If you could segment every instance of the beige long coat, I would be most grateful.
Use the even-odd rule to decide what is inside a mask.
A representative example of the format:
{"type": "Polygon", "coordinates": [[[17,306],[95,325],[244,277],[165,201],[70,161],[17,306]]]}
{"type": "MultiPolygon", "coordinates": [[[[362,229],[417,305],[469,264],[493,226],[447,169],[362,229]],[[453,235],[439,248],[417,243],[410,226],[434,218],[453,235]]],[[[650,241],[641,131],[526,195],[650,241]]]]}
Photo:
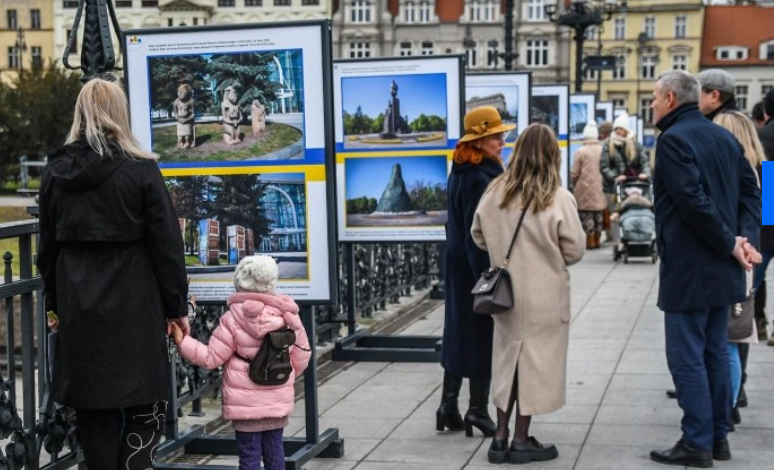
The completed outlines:
{"type": "MultiPolygon", "coordinates": [[[[515,373],[518,365],[518,406],[522,416],[550,413],[565,405],[566,370],[570,315],[570,278],[567,267],[581,260],[585,252],[586,237],[577,213],[576,203],[572,193],[559,187],[552,206],[537,214],[531,211],[526,214],[507,266],[511,276],[515,301],[514,309],[494,316],[494,329],[492,379],[493,403],[501,410],[507,409],[515,373]]],[[[476,245],[489,252],[492,265],[502,265],[522,210],[520,198],[503,210],[498,207],[502,197],[502,185],[494,185],[483,196],[478,206],[471,231],[476,245]]]]}
{"type": "Polygon", "coordinates": [[[607,208],[607,201],[603,192],[602,175],[600,169],[600,158],[602,151],[602,145],[596,140],[586,140],[583,145],[575,154],[572,168],[570,174],[570,180],[577,203],[578,209],[584,211],[602,211],[607,208]]]}

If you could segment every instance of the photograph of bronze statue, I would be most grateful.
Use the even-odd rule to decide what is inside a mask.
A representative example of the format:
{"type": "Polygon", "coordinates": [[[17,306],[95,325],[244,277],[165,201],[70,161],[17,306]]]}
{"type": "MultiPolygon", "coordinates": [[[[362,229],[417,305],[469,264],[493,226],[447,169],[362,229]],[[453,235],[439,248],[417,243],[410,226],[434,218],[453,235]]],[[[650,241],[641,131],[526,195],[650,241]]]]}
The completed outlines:
{"type": "Polygon", "coordinates": [[[188,163],[198,166],[217,161],[282,160],[303,160],[305,155],[302,51],[293,49],[268,52],[250,52],[148,57],[152,151],[158,154],[162,163],[188,163]]]}

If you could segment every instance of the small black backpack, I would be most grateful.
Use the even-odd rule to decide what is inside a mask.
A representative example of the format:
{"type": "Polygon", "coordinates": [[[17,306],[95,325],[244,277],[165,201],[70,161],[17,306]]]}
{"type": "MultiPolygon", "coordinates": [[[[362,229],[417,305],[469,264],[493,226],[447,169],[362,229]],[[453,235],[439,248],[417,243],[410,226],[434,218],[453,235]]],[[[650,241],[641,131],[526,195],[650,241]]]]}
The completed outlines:
{"type": "Polygon", "coordinates": [[[289,354],[289,349],[295,342],[296,336],[293,330],[286,327],[281,329],[273,331],[267,333],[259,350],[251,360],[235,353],[237,357],[249,364],[248,371],[249,377],[254,383],[262,385],[281,385],[287,382],[293,370],[289,354]]]}

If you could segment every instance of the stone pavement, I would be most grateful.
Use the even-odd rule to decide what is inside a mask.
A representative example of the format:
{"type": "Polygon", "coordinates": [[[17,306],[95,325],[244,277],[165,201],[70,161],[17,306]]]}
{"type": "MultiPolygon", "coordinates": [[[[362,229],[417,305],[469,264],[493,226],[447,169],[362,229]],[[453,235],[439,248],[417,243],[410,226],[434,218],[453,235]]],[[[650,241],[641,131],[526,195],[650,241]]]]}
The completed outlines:
{"type": "MultiPolygon", "coordinates": [[[[560,455],[556,461],[529,464],[526,468],[635,470],[665,468],[649,460],[650,449],[671,447],[678,439],[681,414],[676,402],[664,396],[672,384],[665,360],[662,313],[656,308],[658,268],[647,259],[631,259],[628,265],[613,262],[609,244],[600,250],[589,252],[580,264],[572,267],[572,317],[566,407],[555,413],[534,417],[531,432],[543,442],[556,443],[560,455]]],[[[475,430],[475,438],[466,438],[463,433],[437,433],[434,428],[443,372],[439,364],[373,363],[353,363],[319,386],[320,430],[336,427],[344,441],[345,456],[340,459],[316,459],[306,465],[306,470],[446,470],[455,469],[478,470],[499,467],[488,463],[486,454],[490,441],[475,430]]],[[[729,437],[733,458],[730,462],[715,462],[717,469],[746,469],[771,468],[774,458],[774,348],[761,344],[751,346],[747,387],[750,406],[742,410],[743,421],[729,437]]],[[[402,334],[440,335],[443,327],[443,306],[403,330],[402,334]]],[[[299,402],[285,434],[303,436],[303,403],[299,402]]],[[[236,457],[216,457],[210,464],[236,465],[236,457]]],[[[466,410],[467,393],[464,389],[460,409],[466,410]]]]}

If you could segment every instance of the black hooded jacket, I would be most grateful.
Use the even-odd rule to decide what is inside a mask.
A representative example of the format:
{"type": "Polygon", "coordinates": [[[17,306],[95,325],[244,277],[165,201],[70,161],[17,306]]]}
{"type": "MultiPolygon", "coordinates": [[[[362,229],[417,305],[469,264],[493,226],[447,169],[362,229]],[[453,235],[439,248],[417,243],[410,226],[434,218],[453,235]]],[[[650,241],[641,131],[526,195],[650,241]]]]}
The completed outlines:
{"type": "Polygon", "coordinates": [[[57,402],[78,408],[115,408],[145,404],[168,398],[165,327],[166,319],[186,316],[187,285],[181,231],[162,175],[155,160],[130,158],[114,144],[109,145],[110,156],[100,156],[84,142],[75,142],[64,147],[50,156],[42,178],[40,197],[40,241],[38,264],[44,283],[47,309],[58,313],[61,352],[55,359],[53,387],[57,402]]]}

